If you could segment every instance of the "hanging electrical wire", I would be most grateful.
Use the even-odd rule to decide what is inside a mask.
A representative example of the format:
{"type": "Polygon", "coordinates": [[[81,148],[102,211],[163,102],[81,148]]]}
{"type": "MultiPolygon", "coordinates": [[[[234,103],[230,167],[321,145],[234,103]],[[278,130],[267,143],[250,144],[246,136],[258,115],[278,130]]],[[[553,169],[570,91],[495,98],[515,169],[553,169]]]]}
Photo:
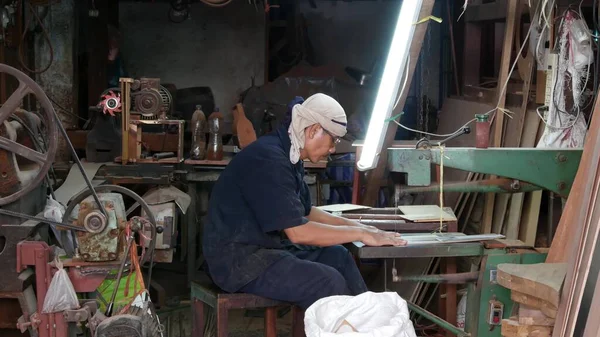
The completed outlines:
{"type": "Polygon", "coordinates": [[[232,2],[232,0],[199,0],[203,3],[209,6],[214,7],[222,7],[226,6],[232,2]]]}
{"type": "MultiPolygon", "coordinates": [[[[47,65],[39,69],[31,69],[27,66],[27,62],[25,62],[23,54],[26,43],[26,37],[31,20],[29,17],[24,26],[23,33],[19,44],[18,53],[18,58],[19,62],[24,69],[29,72],[33,74],[40,74],[46,72],[50,68],[54,61],[54,51],[52,43],[48,32],[37,12],[37,7],[34,7],[28,0],[22,0],[25,2],[22,2],[30,11],[33,17],[37,22],[42,32],[43,38],[47,42],[49,50],[49,60],[47,65]]],[[[52,11],[48,3],[47,9],[48,13],[52,11]]]]}

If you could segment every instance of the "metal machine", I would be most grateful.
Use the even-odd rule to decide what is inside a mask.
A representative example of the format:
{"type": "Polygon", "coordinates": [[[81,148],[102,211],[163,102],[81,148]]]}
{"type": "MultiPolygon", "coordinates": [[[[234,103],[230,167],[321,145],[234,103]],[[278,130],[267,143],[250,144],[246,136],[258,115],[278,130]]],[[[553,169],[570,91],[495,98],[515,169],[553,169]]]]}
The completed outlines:
{"type": "MultiPolygon", "coordinates": [[[[439,191],[440,185],[431,185],[432,164],[441,164],[443,159],[443,166],[473,172],[503,177],[481,182],[470,183],[444,184],[444,191],[512,193],[523,192],[543,189],[551,191],[563,197],[567,197],[571,189],[581,159],[582,149],[478,148],[446,148],[423,146],[416,148],[388,148],[388,166],[391,172],[407,173],[407,187],[402,190],[406,192],[439,191]]],[[[397,276],[394,281],[403,282],[415,281],[430,283],[467,284],[467,318],[464,330],[460,329],[450,322],[455,322],[456,300],[450,302],[445,320],[413,304],[408,303],[411,310],[440,326],[452,334],[459,336],[501,336],[500,326],[502,319],[510,317],[513,305],[509,290],[496,283],[496,265],[503,263],[531,264],[544,262],[546,255],[518,243],[495,241],[485,241],[470,243],[448,243],[432,245],[409,245],[405,247],[351,247],[359,258],[375,258],[386,259],[412,257],[436,257],[450,259],[458,257],[469,257],[476,258],[474,264],[478,266],[479,272],[456,274],[456,270],[445,270],[447,274],[435,275],[397,276]]]]}
{"type": "MultiPolygon", "coordinates": [[[[106,89],[101,95],[98,105],[89,109],[97,113],[94,126],[88,135],[86,146],[86,156],[89,161],[98,162],[104,162],[111,161],[123,154],[123,134],[130,145],[125,152],[128,156],[132,156],[128,161],[135,162],[143,162],[146,158],[152,160],[153,156],[144,151],[144,146],[141,141],[141,129],[143,125],[156,131],[164,132],[171,131],[164,129],[171,125],[177,126],[183,125],[183,121],[175,120],[169,120],[169,116],[173,114],[174,104],[170,90],[161,85],[159,78],[142,78],[138,79],[125,79],[128,92],[122,87],[106,89]],[[129,133],[123,133],[125,120],[129,121],[129,133]],[[111,118],[117,114],[122,114],[120,119],[111,118]],[[123,95],[125,91],[128,95],[123,95]]],[[[176,158],[178,154],[173,153],[166,157],[166,154],[158,154],[160,158],[176,158]]],[[[183,130],[178,130],[182,138],[183,130]]]]}
{"type": "MultiPolygon", "coordinates": [[[[120,101],[122,110],[121,116],[122,149],[121,160],[122,164],[133,163],[144,163],[160,162],[181,163],[185,157],[183,153],[184,121],[167,119],[168,109],[165,102],[172,100],[161,95],[160,80],[155,78],[143,78],[139,80],[128,78],[121,78],[120,101]],[[161,152],[148,156],[143,153],[142,133],[144,127],[162,126],[165,133],[170,126],[176,128],[178,136],[178,145],[176,153],[166,152],[161,152]]],[[[114,98],[109,98],[104,106],[115,104],[114,98]]]]}
{"type": "Polygon", "coordinates": [[[95,337],[126,336],[162,337],[162,330],[146,288],[150,283],[157,229],[155,217],[147,204],[139,195],[121,186],[108,185],[92,186],[48,98],[43,91],[30,77],[11,67],[0,63],[0,72],[15,78],[19,84],[16,90],[0,108],[0,162],[2,179],[2,189],[0,197],[0,216],[28,220],[24,223],[4,221],[0,225],[0,266],[4,275],[0,280],[0,299],[17,302],[21,312],[20,317],[0,316],[1,327],[16,326],[23,332],[28,331],[30,336],[51,337],[65,337],[82,332],[95,337]],[[53,163],[58,141],[58,132],[62,133],[89,188],[71,198],[62,221],[47,220],[36,213],[21,213],[19,199],[27,197],[45,181],[53,163]],[[60,233],[55,239],[74,241],[76,249],[61,260],[75,291],[79,295],[79,306],[59,312],[44,313],[42,309],[57,267],[55,260],[59,252],[49,246],[48,225],[60,233]],[[42,116],[19,110],[23,97],[33,94],[41,107],[42,116]],[[128,216],[125,211],[124,196],[132,199],[141,206],[145,216],[128,216]],[[134,278],[135,293],[123,299],[118,286],[127,282],[124,278],[134,278]],[[108,294],[99,290],[100,285],[108,280],[114,287],[108,294]],[[150,263],[146,282],[142,277],[141,266],[150,263]],[[138,249],[138,243],[147,249],[138,249]],[[34,132],[40,128],[46,132],[34,132]]]}

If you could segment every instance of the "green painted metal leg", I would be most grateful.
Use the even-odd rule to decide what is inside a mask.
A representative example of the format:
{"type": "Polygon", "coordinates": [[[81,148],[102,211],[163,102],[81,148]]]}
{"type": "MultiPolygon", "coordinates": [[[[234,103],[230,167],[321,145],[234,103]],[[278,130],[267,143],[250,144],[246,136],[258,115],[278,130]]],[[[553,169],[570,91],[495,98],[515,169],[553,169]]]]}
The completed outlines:
{"type": "Polygon", "coordinates": [[[410,302],[407,302],[409,309],[426,318],[433,323],[454,334],[459,337],[467,337],[471,336],[470,333],[461,330],[443,319],[424,309],[410,302]]]}

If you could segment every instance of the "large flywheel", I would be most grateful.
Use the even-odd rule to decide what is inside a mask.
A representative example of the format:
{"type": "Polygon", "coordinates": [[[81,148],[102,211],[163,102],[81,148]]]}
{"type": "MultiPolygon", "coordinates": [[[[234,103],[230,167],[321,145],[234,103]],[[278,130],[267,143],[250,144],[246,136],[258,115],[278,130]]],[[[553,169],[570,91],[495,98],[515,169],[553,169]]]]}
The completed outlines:
{"type": "MultiPolygon", "coordinates": [[[[4,157],[0,165],[0,178],[4,180],[14,179],[17,183],[12,191],[0,191],[0,205],[10,204],[30,192],[42,183],[53,163],[57,148],[58,134],[53,105],[41,87],[32,79],[21,71],[4,64],[0,64],[0,72],[10,75],[18,81],[18,87],[0,107],[0,156],[4,157]],[[23,100],[29,94],[33,94],[40,105],[44,119],[46,134],[45,151],[41,152],[18,142],[18,138],[11,123],[15,113],[20,107],[23,100]],[[36,167],[32,170],[28,170],[26,174],[20,171],[17,156],[26,159],[30,164],[36,167]]],[[[32,137],[36,137],[35,133],[32,137]]]]}

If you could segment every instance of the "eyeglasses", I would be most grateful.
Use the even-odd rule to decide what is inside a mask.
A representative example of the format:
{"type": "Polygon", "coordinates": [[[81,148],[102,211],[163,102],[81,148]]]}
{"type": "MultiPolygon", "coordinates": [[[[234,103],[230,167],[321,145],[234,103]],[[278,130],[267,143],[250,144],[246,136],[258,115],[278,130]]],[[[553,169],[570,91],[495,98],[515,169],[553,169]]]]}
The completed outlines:
{"type": "Polygon", "coordinates": [[[341,139],[340,138],[335,136],[331,133],[330,132],[323,128],[323,131],[329,135],[332,139],[333,140],[333,144],[334,146],[340,143],[341,139]]]}

